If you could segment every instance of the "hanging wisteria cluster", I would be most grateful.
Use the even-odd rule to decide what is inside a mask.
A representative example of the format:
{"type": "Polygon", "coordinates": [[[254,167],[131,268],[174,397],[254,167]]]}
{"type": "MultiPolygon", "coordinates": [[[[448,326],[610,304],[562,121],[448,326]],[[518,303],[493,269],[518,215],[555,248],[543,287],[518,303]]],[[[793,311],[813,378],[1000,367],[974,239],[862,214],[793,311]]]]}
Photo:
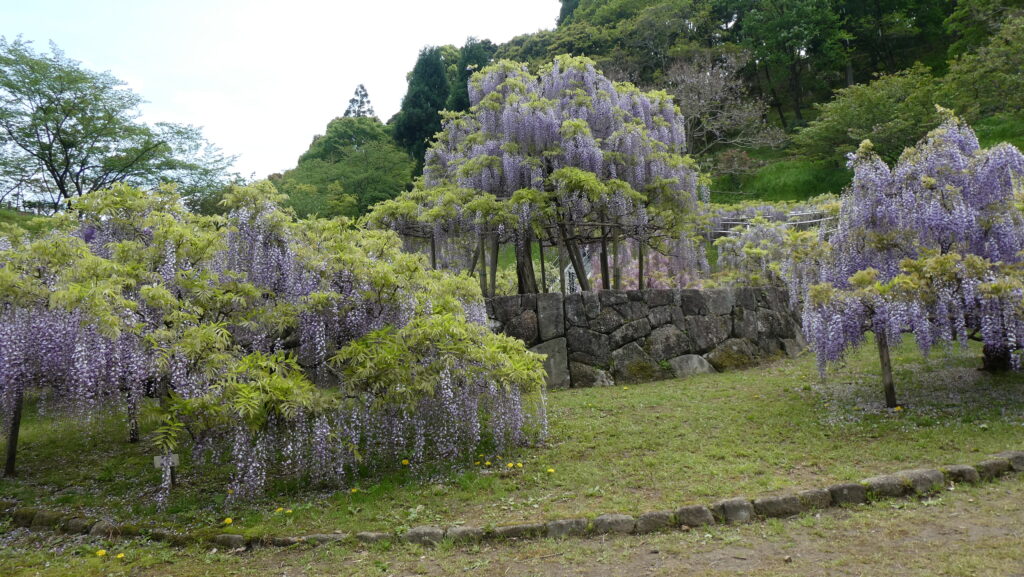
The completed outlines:
{"type": "MultiPolygon", "coordinates": [[[[466,464],[478,450],[492,447],[505,453],[542,438],[546,431],[540,359],[515,341],[488,332],[480,293],[471,281],[429,270],[422,257],[403,253],[393,232],[359,230],[343,220],[296,222],[278,207],[280,198],[269,184],[262,183],[226,194],[227,217],[200,217],[186,212],[170,191],[147,193],[124,186],[82,197],[75,215],[63,217],[53,231],[35,239],[7,233],[0,251],[0,409],[7,428],[15,434],[25,394],[39,395],[46,407],[88,417],[105,410],[121,410],[129,417],[131,436],[138,433],[135,417],[147,397],[161,399],[162,423],[150,436],[161,453],[181,452],[194,440],[193,458],[224,458],[234,466],[233,494],[238,497],[257,496],[274,476],[307,476],[311,482],[345,486],[361,476],[401,468],[403,462],[422,474],[437,475],[466,464]]],[[[163,499],[170,484],[170,459],[165,459],[163,499]]]]}
{"type": "MultiPolygon", "coordinates": [[[[629,85],[613,83],[597,71],[590,59],[562,56],[534,76],[524,64],[503,60],[472,76],[469,88],[472,107],[469,112],[447,114],[434,146],[427,153],[421,189],[378,207],[374,220],[407,231],[413,210],[405,205],[412,202],[422,206],[420,221],[435,224],[440,220],[434,207],[444,204],[428,197],[447,195],[451,189],[472,190],[477,198],[490,198],[490,202],[477,202],[476,210],[446,211],[445,226],[434,226],[435,245],[451,242],[453,232],[469,229],[465,220],[452,227],[450,217],[475,218],[479,257],[486,249],[484,240],[497,232],[499,241],[516,244],[520,288],[533,285],[522,277],[532,275],[528,246],[536,239],[565,253],[585,288],[589,285],[583,261],[584,246],[601,244],[600,257],[606,271],[610,245],[630,241],[643,244],[663,255],[675,268],[671,277],[687,278],[704,267],[703,245],[694,243],[687,219],[696,213],[703,185],[692,163],[682,156],[685,144],[682,117],[669,96],[662,92],[644,93],[629,85]]],[[[623,250],[622,267],[629,251],[623,250]]]]}
{"type": "Polygon", "coordinates": [[[816,351],[822,367],[862,341],[867,329],[885,337],[887,343],[898,342],[902,333],[911,332],[925,353],[938,342],[962,342],[974,337],[984,341],[987,364],[996,359],[1019,368],[1024,314],[1024,290],[1019,265],[1024,258],[1024,216],[1014,196],[1024,175],[1024,154],[1007,143],[982,151],[971,128],[951,116],[914,148],[907,150],[893,168],[886,165],[865,142],[849,162],[856,176],[843,201],[838,228],[831,240],[833,259],[822,270],[824,284],[811,288],[804,315],[804,330],[816,351]]]}

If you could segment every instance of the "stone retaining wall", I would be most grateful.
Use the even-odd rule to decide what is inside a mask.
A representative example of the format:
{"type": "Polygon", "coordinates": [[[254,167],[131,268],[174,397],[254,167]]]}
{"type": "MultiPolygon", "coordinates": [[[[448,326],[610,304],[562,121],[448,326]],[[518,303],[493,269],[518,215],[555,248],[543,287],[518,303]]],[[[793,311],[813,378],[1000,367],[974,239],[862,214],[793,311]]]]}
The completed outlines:
{"type": "Polygon", "coordinates": [[[604,291],[572,294],[564,297],[559,293],[497,297],[488,301],[487,310],[492,330],[523,340],[532,351],[547,355],[548,388],[582,387],[644,382],[751,366],[760,360],[784,354],[794,355],[804,348],[798,317],[790,310],[786,290],[772,287],[744,287],[733,289],[695,290],[691,289],[604,291]]]}

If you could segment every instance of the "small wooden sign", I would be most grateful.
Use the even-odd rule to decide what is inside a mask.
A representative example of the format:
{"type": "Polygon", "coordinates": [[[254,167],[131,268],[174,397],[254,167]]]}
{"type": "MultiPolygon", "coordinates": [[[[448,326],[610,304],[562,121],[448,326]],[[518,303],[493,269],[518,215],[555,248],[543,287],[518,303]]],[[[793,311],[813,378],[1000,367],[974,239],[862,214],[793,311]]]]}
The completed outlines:
{"type": "Polygon", "coordinates": [[[155,469],[162,469],[166,465],[173,467],[179,466],[179,454],[171,454],[169,455],[153,456],[153,461],[155,469]]]}

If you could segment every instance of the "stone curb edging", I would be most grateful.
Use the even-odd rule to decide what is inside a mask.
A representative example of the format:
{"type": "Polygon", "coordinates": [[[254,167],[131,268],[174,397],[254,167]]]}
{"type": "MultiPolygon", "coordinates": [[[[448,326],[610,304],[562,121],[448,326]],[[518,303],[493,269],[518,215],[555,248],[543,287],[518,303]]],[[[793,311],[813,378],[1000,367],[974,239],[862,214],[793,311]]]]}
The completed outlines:
{"type": "Polygon", "coordinates": [[[17,502],[0,501],[0,506],[13,520],[15,526],[35,530],[52,530],[70,534],[83,534],[107,538],[144,536],[155,541],[165,541],[177,546],[203,542],[233,550],[262,546],[286,547],[302,543],[317,545],[353,540],[365,544],[383,541],[401,541],[431,547],[446,539],[459,543],[472,543],[488,540],[583,537],[588,535],[645,534],[665,530],[685,530],[706,525],[747,523],[759,519],[792,517],[814,510],[851,504],[861,504],[889,498],[924,496],[938,492],[949,483],[975,483],[994,480],[1007,474],[1024,472],[1024,451],[1007,451],[973,465],[950,465],[934,469],[912,469],[867,478],[857,483],[840,483],[821,489],[811,489],[789,494],[748,499],[736,498],[721,500],[710,505],[687,505],[671,511],[656,511],[644,513],[636,517],[623,514],[603,514],[593,518],[579,518],[507,525],[490,528],[455,526],[446,529],[435,526],[417,526],[401,534],[378,532],[358,532],[354,536],[345,533],[252,537],[231,533],[204,536],[115,524],[103,520],[97,521],[34,508],[17,508],[17,502]]]}

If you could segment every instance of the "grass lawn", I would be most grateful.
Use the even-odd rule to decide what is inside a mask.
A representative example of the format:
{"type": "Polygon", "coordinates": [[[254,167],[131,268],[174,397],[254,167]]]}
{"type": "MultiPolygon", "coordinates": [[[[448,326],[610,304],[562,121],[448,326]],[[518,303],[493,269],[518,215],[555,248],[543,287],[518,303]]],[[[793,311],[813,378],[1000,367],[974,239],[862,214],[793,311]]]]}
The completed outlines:
{"type": "Polygon", "coordinates": [[[877,363],[870,342],[821,382],[811,354],[750,370],[625,387],[560,391],[549,394],[550,437],[548,445],[512,455],[484,455],[493,463],[432,483],[399,475],[363,482],[357,487],[318,492],[278,483],[264,500],[243,505],[227,503],[227,469],[210,465],[196,469],[185,454],[180,480],[166,511],[158,512],[152,501],[159,478],[151,463],[153,450],[144,443],[127,445],[124,424],[113,418],[87,423],[71,418],[42,417],[31,410],[23,427],[18,479],[0,479],[0,497],[135,524],[220,532],[225,516],[234,519],[231,530],[251,535],[399,529],[414,525],[463,523],[483,526],[616,512],[637,513],[736,496],[818,487],[900,469],[962,462],[974,463],[997,451],[1024,449],[1024,380],[1018,375],[990,376],[974,369],[981,359],[977,349],[924,359],[909,342],[895,350],[894,363],[902,411],[882,409],[877,363]],[[507,469],[508,462],[524,465],[507,469]]]}
{"type": "Polygon", "coordinates": [[[18,226],[31,232],[39,232],[48,228],[47,223],[49,219],[46,217],[42,217],[32,214],[6,208],[0,208],[0,224],[6,223],[18,226]]]}
{"type": "Polygon", "coordinates": [[[752,174],[735,177],[724,177],[716,179],[712,186],[713,191],[741,192],[745,194],[712,193],[711,201],[724,204],[749,200],[776,201],[802,201],[825,193],[839,193],[852,180],[852,172],[844,166],[837,166],[828,161],[819,161],[795,157],[775,159],[752,174]]]}

